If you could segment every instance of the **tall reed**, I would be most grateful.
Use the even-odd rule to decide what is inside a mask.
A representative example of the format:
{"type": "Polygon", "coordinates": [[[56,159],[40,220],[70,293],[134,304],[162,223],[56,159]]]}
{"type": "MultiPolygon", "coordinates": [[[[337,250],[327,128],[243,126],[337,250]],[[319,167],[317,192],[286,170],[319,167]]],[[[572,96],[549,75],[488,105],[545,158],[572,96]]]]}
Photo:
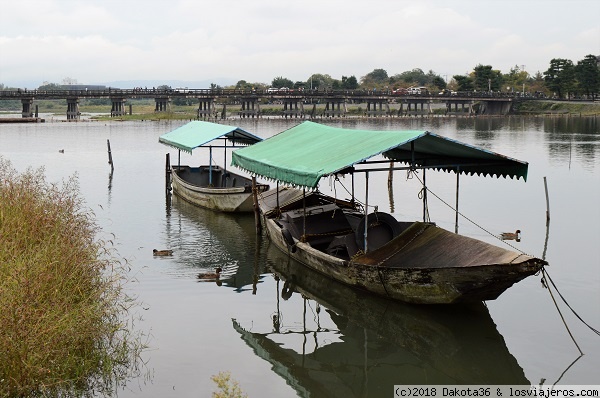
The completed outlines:
{"type": "Polygon", "coordinates": [[[139,369],[139,354],[145,347],[141,340],[141,335],[132,331],[132,311],[138,303],[123,290],[127,280],[127,262],[119,259],[110,241],[98,238],[102,232],[95,222],[94,215],[85,205],[80,193],[76,175],[59,184],[46,182],[43,168],[17,173],[9,161],[0,156],[0,396],[86,396],[94,394],[111,395],[117,386],[139,369]]]}

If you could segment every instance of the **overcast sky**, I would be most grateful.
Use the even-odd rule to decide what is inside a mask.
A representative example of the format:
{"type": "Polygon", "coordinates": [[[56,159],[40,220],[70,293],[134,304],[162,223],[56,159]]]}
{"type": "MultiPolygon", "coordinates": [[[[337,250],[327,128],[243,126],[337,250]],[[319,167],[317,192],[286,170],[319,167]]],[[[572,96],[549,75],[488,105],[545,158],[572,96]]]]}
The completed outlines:
{"type": "Polygon", "coordinates": [[[61,83],[67,76],[82,84],[102,84],[108,82],[128,80],[246,81],[268,83],[278,76],[305,81],[314,73],[328,74],[335,79],[354,75],[358,79],[375,69],[384,69],[391,75],[418,68],[427,72],[431,70],[449,80],[452,75],[469,73],[477,64],[490,65],[506,74],[516,64],[531,74],[547,70],[551,58],[566,58],[576,63],[588,54],[600,55],[600,0],[410,0],[159,0],[0,0],[0,82],[7,86],[35,88],[44,82],[61,83]]]}

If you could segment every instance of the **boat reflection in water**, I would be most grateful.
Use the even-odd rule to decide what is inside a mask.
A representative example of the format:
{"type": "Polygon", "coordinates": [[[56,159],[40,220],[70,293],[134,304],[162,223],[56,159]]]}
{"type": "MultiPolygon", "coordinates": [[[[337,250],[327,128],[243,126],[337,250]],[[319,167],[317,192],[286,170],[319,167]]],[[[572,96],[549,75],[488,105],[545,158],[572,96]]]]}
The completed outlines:
{"type": "Polygon", "coordinates": [[[440,384],[452,385],[457,384],[486,385],[497,384],[530,385],[522,369],[511,354],[484,304],[443,306],[411,305],[380,298],[332,281],[289,258],[272,245],[268,245],[267,252],[269,266],[277,279],[278,296],[277,309],[273,316],[273,330],[257,331],[255,325],[243,325],[233,318],[233,327],[250,348],[260,357],[271,363],[274,371],[284,378],[297,392],[300,397],[392,397],[393,386],[403,384],[423,385],[440,384]],[[286,300],[304,300],[297,307],[299,314],[282,313],[280,306],[286,300]]]}
{"type": "MultiPolygon", "coordinates": [[[[233,214],[225,214],[199,207],[173,195],[167,206],[168,213],[166,231],[166,244],[175,250],[173,261],[182,265],[177,271],[180,276],[188,278],[194,277],[199,273],[213,272],[219,267],[223,269],[217,284],[236,289],[239,292],[256,287],[260,273],[256,256],[260,254],[256,248],[256,237],[253,215],[233,214]],[[254,264],[254,268],[249,265],[254,264]]],[[[199,282],[208,283],[200,279],[199,282]]]]}

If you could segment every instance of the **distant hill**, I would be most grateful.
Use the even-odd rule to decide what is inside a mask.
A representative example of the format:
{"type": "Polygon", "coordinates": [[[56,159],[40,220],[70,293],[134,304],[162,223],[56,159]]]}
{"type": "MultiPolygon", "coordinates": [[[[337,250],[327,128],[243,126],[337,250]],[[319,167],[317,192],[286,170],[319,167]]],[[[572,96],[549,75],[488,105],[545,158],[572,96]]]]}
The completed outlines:
{"type": "Polygon", "coordinates": [[[173,88],[184,87],[198,89],[203,89],[210,88],[211,84],[216,84],[220,86],[227,86],[235,84],[236,82],[230,79],[222,78],[216,78],[211,80],[194,81],[182,80],[126,80],[106,82],[102,83],[105,86],[117,88],[128,89],[138,87],[148,88],[166,85],[173,88]]]}

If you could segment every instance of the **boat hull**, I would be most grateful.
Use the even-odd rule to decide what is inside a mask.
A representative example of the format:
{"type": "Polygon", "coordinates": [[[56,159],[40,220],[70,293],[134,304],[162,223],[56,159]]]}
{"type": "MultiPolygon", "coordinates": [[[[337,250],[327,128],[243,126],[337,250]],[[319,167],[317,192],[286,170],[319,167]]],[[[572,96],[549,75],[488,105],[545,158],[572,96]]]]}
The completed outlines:
{"type": "MultiPolygon", "coordinates": [[[[310,243],[302,242],[295,239],[292,246],[282,231],[282,226],[272,219],[264,217],[264,220],[269,237],[275,246],[306,266],[344,284],[382,296],[405,302],[419,304],[447,304],[493,300],[515,283],[538,272],[545,262],[539,259],[513,252],[470,238],[451,233],[430,224],[431,232],[435,234],[436,242],[445,242],[426,245],[430,240],[431,234],[420,233],[416,238],[408,231],[395,238],[388,244],[366,254],[354,256],[348,260],[331,255],[312,247],[310,243]],[[478,262],[468,257],[470,252],[480,252],[487,260],[478,262]],[[418,250],[432,252],[430,257],[422,257],[418,250]],[[456,253],[450,253],[446,250],[453,246],[456,253]],[[445,259],[439,258],[438,254],[443,252],[445,259]],[[411,240],[408,245],[403,240],[411,240]],[[431,264],[432,257],[437,261],[431,264]],[[470,245],[470,250],[464,250],[470,245]]],[[[415,228],[419,228],[424,223],[415,223],[415,228]]]]}
{"type": "MultiPolygon", "coordinates": [[[[174,193],[181,198],[195,205],[212,210],[224,212],[253,212],[252,182],[249,178],[229,172],[224,173],[222,169],[216,166],[203,166],[195,168],[187,166],[173,166],[171,172],[171,182],[174,193]],[[213,174],[213,181],[209,182],[209,173],[213,174]]],[[[269,186],[264,184],[257,184],[259,193],[268,190],[269,186]]]]}

